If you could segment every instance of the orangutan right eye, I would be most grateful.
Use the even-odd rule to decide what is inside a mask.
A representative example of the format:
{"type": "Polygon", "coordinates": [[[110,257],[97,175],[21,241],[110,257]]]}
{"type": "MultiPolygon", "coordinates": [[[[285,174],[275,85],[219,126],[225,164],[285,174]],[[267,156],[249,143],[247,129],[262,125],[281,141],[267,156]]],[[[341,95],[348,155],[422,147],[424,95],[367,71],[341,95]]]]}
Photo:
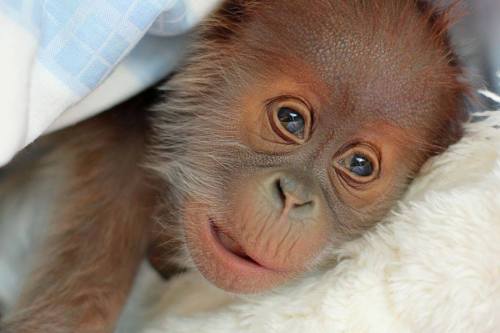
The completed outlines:
{"type": "Polygon", "coordinates": [[[285,98],[272,102],[269,106],[269,118],[274,132],[288,143],[301,144],[308,140],[311,133],[312,121],[312,117],[310,108],[305,103],[300,100],[292,98],[285,98]]]}

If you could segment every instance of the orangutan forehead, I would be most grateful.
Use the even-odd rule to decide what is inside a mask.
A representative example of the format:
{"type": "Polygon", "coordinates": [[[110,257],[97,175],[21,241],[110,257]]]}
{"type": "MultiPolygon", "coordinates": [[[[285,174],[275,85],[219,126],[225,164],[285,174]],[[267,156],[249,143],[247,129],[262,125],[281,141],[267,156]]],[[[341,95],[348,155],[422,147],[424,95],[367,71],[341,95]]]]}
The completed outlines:
{"type": "Polygon", "coordinates": [[[325,80],[332,80],[334,76],[349,73],[353,76],[362,72],[365,76],[370,74],[379,75],[372,68],[382,68],[384,72],[391,71],[407,75],[417,75],[429,65],[447,65],[448,46],[440,42],[441,30],[436,27],[444,26],[429,19],[432,15],[423,13],[415,0],[352,1],[342,0],[316,0],[310,1],[292,0],[290,1],[273,1],[262,6],[266,8],[255,17],[250,17],[249,26],[241,37],[243,42],[259,51],[285,55],[295,54],[299,57],[307,60],[321,69],[325,80]]]}
{"type": "Polygon", "coordinates": [[[380,40],[379,32],[386,32],[392,36],[393,41],[399,39],[416,41],[421,38],[428,40],[430,35],[438,37],[447,31],[449,23],[449,17],[448,13],[429,5],[427,1],[417,0],[360,0],[356,1],[348,0],[275,0],[271,1],[255,0],[227,0],[210,24],[221,29],[227,29],[225,34],[218,35],[226,38],[230,33],[237,33],[240,27],[251,25],[250,31],[252,36],[268,37],[274,40],[278,36],[282,42],[299,42],[302,47],[309,41],[330,40],[338,33],[343,34],[350,32],[357,35],[360,41],[380,40]],[[405,34],[411,31],[411,35],[405,34]]]}
{"type": "Polygon", "coordinates": [[[351,103],[353,111],[365,110],[361,115],[380,115],[397,123],[402,119],[408,120],[408,115],[426,114],[438,107],[443,95],[455,88],[457,71],[450,65],[453,61],[445,35],[447,25],[445,16],[415,0],[376,0],[372,1],[330,0],[308,0],[242,1],[227,1],[222,13],[230,14],[231,22],[220,22],[218,34],[226,38],[234,37],[232,41],[238,45],[239,52],[250,58],[248,66],[250,72],[261,70],[278,69],[284,74],[296,77],[301,83],[327,87],[323,91],[327,100],[337,104],[340,100],[351,103]],[[314,74],[307,77],[303,75],[304,70],[314,74]]]}
{"type": "Polygon", "coordinates": [[[374,69],[396,73],[399,77],[420,75],[431,67],[447,66],[451,55],[446,36],[449,17],[419,0],[278,0],[271,1],[253,0],[228,0],[210,24],[209,35],[218,39],[231,39],[241,52],[260,57],[270,54],[273,60],[295,56],[304,60],[318,68],[322,78],[328,82],[343,74],[352,77],[379,75],[374,69]]]}

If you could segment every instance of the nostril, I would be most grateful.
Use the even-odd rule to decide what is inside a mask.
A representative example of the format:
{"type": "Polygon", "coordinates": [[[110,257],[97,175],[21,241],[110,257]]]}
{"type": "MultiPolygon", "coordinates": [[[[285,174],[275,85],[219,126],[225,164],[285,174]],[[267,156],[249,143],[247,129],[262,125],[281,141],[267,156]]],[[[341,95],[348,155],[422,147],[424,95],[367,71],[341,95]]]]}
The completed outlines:
{"type": "Polygon", "coordinates": [[[280,199],[284,206],[286,203],[286,195],[284,191],[282,185],[281,180],[279,177],[275,182],[275,187],[277,191],[278,195],[280,199]]]}
{"type": "Polygon", "coordinates": [[[312,200],[308,201],[302,203],[299,203],[295,202],[292,207],[293,208],[301,208],[307,206],[312,206],[314,205],[314,201],[312,200]]]}
{"type": "Polygon", "coordinates": [[[287,179],[280,178],[275,181],[275,187],[279,197],[284,207],[288,206],[293,209],[297,208],[301,208],[307,206],[312,206],[315,202],[312,200],[308,200],[300,197],[304,195],[296,192],[300,191],[296,183],[291,181],[287,179]]]}

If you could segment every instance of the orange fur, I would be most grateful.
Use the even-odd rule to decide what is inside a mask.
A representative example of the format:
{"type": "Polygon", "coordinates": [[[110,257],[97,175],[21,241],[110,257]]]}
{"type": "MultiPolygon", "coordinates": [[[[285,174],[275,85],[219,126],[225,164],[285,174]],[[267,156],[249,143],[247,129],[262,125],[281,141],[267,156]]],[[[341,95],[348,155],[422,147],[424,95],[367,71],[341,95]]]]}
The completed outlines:
{"type": "Polygon", "coordinates": [[[121,107],[119,112],[111,112],[70,129],[49,139],[65,143],[48,159],[66,159],[73,167],[73,173],[64,195],[60,198],[61,208],[52,224],[51,229],[42,249],[37,255],[38,260],[13,314],[8,317],[1,328],[2,332],[28,333],[33,332],[112,332],[133,281],[138,266],[144,255],[148,241],[155,196],[140,163],[144,152],[145,137],[143,132],[145,127],[136,124],[144,121],[144,105],[136,100],[121,107]]]}

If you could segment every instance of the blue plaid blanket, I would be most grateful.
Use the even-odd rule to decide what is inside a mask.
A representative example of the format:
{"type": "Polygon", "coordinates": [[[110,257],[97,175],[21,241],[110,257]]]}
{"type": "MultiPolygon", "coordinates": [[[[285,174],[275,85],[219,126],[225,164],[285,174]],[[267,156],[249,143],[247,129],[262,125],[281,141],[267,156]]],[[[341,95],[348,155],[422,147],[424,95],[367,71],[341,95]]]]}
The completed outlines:
{"type": "Polygon", "coordinates": [[[8,161],[17,150],[23,147],[50,128],[55,129],[75,122],[122,101],[165,76],[173,67],[181,56],[186,42],[185,33],[200,21],[216,4],[216,0],[0,0],[0,66],[2,94],[9,94],[7,99],[0,98],[0,165],[8,161]]]}

